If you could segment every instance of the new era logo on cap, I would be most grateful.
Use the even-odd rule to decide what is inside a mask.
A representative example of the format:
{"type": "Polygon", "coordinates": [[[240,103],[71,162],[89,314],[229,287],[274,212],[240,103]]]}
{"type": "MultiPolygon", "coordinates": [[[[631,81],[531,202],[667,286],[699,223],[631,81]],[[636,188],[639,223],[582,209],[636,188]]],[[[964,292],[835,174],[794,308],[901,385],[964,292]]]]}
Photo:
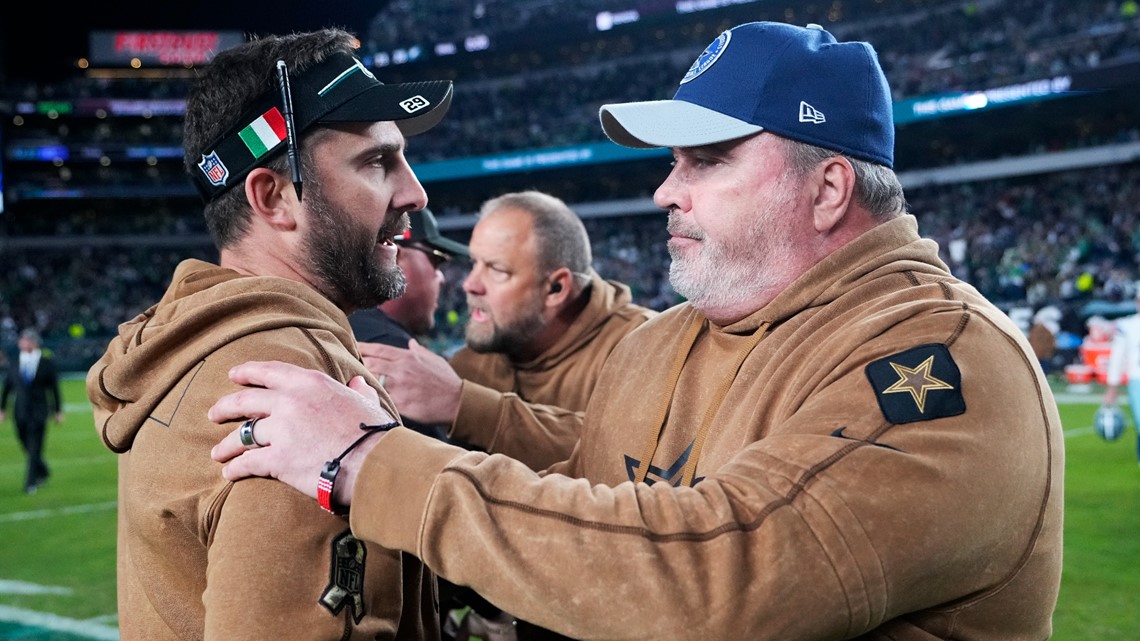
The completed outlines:
{"type": "Polygon", "coordinates": [[[804,101],[801,101],[799,107],[799,122],[819,124],[826,122],[825,115],[804,101]]]}

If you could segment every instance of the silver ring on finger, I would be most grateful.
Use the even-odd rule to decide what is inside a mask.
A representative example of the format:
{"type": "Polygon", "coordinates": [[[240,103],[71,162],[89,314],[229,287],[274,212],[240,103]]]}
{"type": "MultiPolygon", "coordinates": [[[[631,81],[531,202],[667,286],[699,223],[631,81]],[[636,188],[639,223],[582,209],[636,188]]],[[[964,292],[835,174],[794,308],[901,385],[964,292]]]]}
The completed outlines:
{"type": "Polygon", "coordinates": [[[260,417],[244,421],[239,427],[238,431],[240,440],[243,446],[247,449],[254,449],[264,446],[256,440],[254,433],[254,428],[260,417]]]}
{"type": "Polygon", "coordinates": [[[382,387],[386,387],[387,375],[385,374],[381,374],[378,378],[379,385],[382,387]]]}

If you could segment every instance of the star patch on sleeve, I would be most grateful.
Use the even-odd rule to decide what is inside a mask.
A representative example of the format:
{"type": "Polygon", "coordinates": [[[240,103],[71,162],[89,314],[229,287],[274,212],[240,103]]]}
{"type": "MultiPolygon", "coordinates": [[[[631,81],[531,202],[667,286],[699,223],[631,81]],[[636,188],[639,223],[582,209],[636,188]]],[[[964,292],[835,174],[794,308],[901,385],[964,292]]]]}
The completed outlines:
{"type": "Polygon", "coordinates": [[[944,344],[926,344],[875,361],[867,365],[865,371],[874,391],[881,410],[888,421],[899,424],[959,415],[965,412],[965,403],[961,391],[961,373],[944,344]]]}

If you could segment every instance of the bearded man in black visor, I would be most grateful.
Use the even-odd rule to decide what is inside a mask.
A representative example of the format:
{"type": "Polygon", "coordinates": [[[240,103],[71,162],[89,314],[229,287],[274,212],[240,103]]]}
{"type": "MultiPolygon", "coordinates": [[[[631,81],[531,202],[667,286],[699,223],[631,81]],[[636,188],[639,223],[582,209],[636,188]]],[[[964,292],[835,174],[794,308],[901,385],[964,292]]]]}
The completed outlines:
{"type": "MultiPolygon", "coordinates": [[[[190,259],[180,263],[162,300],[125,324],[86,378],[97,430],[106,446],[119,455],[118,600],[122,638],[152,641],[195,639],[436,639],[439,635],[432,574],[414,557],[359,541],[351,535],[347,521],[285,485],[264,479],[224,482],[208,451],[222,435],[240,425],[246,446],[259,447],[255,415],[222,427],[207,420],[206,411],[221,395],[238,389],[226,376],[231,367],[254,358],[270,358],[318,369],[344,382],[361,375],[376,387],[387,410],[398,415],[384,391],[362,364],[346,314],[400,295],[405,285],[391,240],[407,229],[409,212],[425,208],[428,198],[404,156],[405,139],[433,127],[449,108],[453,87],[446,81],[384,85],[352,54],[358,43],[351,33],[331,29],[255,40],[219,54],[199,75],[188,98],[184,134],[185,166],[205,201],[204,217],[220,253],[219,265],[190,259]]],[[[387,426],[362,426],[364,436],[387,426]]]]}

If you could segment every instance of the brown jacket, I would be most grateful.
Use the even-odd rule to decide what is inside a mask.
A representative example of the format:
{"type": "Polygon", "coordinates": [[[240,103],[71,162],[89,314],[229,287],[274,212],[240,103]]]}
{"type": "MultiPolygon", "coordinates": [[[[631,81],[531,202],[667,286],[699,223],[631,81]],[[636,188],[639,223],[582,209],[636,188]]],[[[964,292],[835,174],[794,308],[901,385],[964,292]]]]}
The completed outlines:
{"type": "MultiPolygon", "coordinates": [[[[320,370],[345,383],[354,375],[366,375],[344,314],[312,289],[288,279],[244,276],[201,261],[186,260],[177,267],[170,288],[160,303],[123,325],[104,356],[89,371],[86,390],[95,410],[95,424],[108,448],[119,453],[118,594],[120,632],[124,641],[320,639],[437,639],[439,634],[434,605],[434,577],[414,557],[352,539],[345,519],[323,512],[313,500],[272,479],[253,478],[230,484],[208,453],[214,444],[237,426],[211,424],[205,412],[221,395],[238,389],[227,378],[228,369],[247,360],[280,360],[320,370]]],[[[379,390],[386,409],[394,411],[389,398],[379,390]]]]}
{"type": "Polygon", "coordinates": [[[516,364],[503,354],[481,354],[464,347],[451,358],[450,364],[464,381],[460,408],[449,436],[489,451],[509,455],[539,471],[568,457],[578,440],[582,417],[604,362],[620,340],[658,312],[633,303],[629,287],[619,282],[605,280],[593,273],[587,304],[565,334],[548,350],[530,362],[516,364]]]}
{"type": "Polygon", "coordinates": [[[948,272],[933,241],[921,239],[910,215],[885,223],[822,261],[761,310],[729,327],[717,327],[686,303],[661,314],[622,341],[605,364],[572,459],[541,475],[506,457],[465,451],[398,428],[381,439],[366,459],[355,488],[351,520],[354,533],[367,540],[415,553],[446,579],[471,586],[499,606],[525,619],[579,639],[798,639],[1040,641],[1049,637],[1061,573],[1064,452],[1057,406],[1023,335],[1005,314],[948,272]]]}

